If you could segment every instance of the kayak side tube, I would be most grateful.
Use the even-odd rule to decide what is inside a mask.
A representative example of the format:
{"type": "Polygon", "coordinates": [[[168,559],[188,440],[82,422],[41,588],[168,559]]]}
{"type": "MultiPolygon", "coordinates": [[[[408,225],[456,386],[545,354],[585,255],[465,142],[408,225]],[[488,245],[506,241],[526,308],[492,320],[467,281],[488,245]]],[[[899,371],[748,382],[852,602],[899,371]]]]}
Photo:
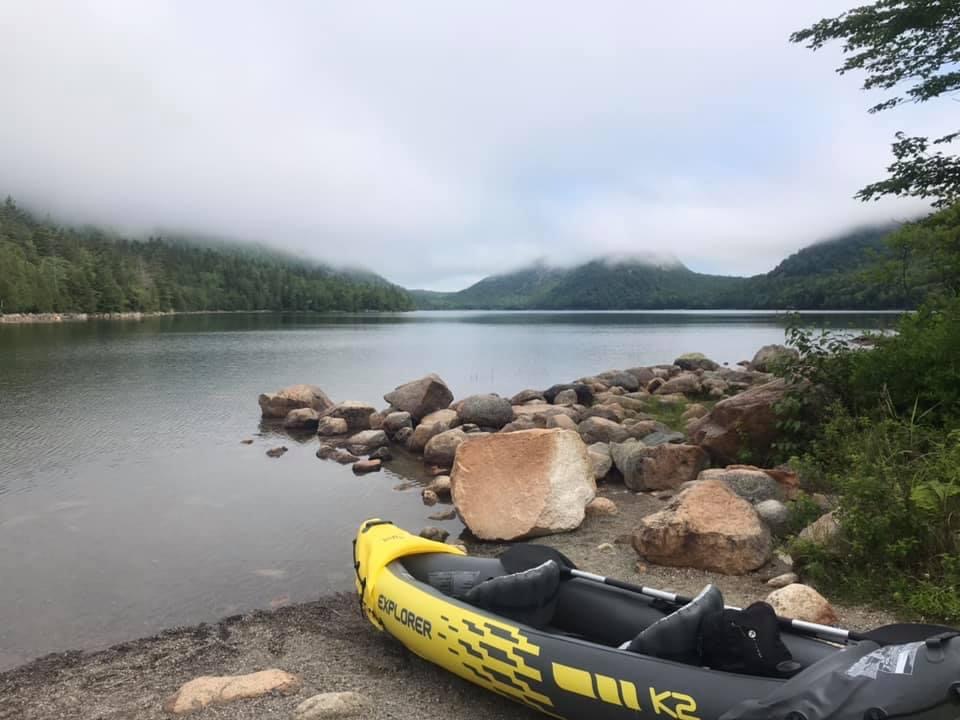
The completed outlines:
{"type": "Polygon", "coordinates": [[[784,681],[715,671],[640,655],[512,623],[443,594],[412,576],[399,561],[390,562],[379,575],[373,593],[364,602],[369,619],[419,656],[471,682],[558,719],[624,720],[642,715],[652,720],[714,720],[743,699],[762,697],[781,686],[784,681]]]}

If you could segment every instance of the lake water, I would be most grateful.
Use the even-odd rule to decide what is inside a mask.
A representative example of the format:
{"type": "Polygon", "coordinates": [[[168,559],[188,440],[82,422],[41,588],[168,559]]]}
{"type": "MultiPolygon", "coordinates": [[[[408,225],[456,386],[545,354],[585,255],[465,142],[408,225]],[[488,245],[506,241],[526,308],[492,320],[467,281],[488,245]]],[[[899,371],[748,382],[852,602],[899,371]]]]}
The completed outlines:
{"type": "MultiPolygon", "coordinates": [[[[593,313],[422,312],[351,316],[212,315],[156,318],[144,321],[0,327],[0,670],[53,650],[100,647],[177,625],[211,620],[245,610],[310,599],[321,593],[351,588],[350,542],[361,519],[384,516],[415,530],[430,523],[416,489],[401,492],[392,488],[407,479],[423,480],[419,463],[400,459],[382,473],[358,478],[347,468],[315,458],[316,438],[293,440],[260,426],[257,394],[295,383],[319,384],[334,400],[357,399],[383,406],[382,395],[400,383],[437,371],[457,396],[491,391],[509,395],[528,387],[539,388],[609,369],[668,362],[683,352],[702,351],[720,363],[749,359],[759,346],[784,340],[783,318],[775,314],[751,312],[627,312],[593,313]],[[278,460],[266,457],[265,450],[284,442],[291,450],[278,460]]],[[[804,316],[812,326],[858,330],[890,326],[895,316],[835,313],[804,316]]],[[[455,533],[462,528],[455,522],[440,523],[455,533]]]]}

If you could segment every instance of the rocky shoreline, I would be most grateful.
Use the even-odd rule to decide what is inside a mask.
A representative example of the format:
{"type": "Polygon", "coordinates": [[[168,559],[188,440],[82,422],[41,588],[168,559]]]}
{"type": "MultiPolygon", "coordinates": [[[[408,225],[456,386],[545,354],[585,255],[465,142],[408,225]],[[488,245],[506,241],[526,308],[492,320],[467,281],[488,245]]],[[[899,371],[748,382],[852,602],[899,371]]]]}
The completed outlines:
{"type": "MultiPolygon", "coordinates": [[[[398,447],[422,459],[427,473],[436,478],[421,494],[427,506],[448,498],[475,540],[514,541],[575,530],[589,513],[617,513],[617,507],[597,496],[606,487],[622,487],[634,493],[652,493],[671,504],[655,517],[638,519],[632,542],[640,558],[661,564],[737,574],[761,568],[771,559],[776,539],[791,522],[791,503],[804,494],[798,475],[789,467],[757,467],[769,456],[778,434],[777,404],[788,394],[787,383],[769,371],[796,353],[782,346],[766,346],[738,368],[722,367],[700,353],[683,354],[670,364],[610,370],[542,390],[525,388],[508,399],[489,392],[459,399],[436,373],[401,385],[384,395],[385,408],[354,400],[335,402],[317,385],[296,385],[258,398],[263,420],[280,423],[291,433],[317,433],[319,458],[352,465],[356,474],[375,472],[391,460],[398,447]]],[[[809,498],[829,513],[831,499],[816,495],[809,498]]],[[[282,457],[284,446],[266,451],[272,457],[282,457]]],[[[430,538],[441,533],[429,528],[430,538]]]]}
{"type": "MultiPolygon", "coordinates": [[[[771,344],[734,368],[724,367],[697,352],[683,355],[668,364],[605,371],[542,390],[525,389],[508,398],[489,392],[459,399],[436,373],[402,384],[384,395],[384,408],[353,399],[334,403],[319,385],[298,385],[258,396],[262,418],[295,434],[316,433],[319,459],[351,465],[357,475],[380,471],[399,448],[420,458],[432,480],[421,492],[426,507],[443,502],[453,507],[429,515],[435,521],[461,519],[468,532],[456,539],[441,527],[425,526],[420,535],[438,541],[511,542],[575,532],[589,516],[623,516],[627,525],[615,541],[633,547],[638,565],[684,568],[735,576],[777,568],[767,576],[773,591],[766,598],[781,614],[827,625],[837,620],[833,606],[812,588],[801,584],[790,559],[777,548],[818,510],[817,520],[801,531],[802,538],[821,543],[835,542],[840,533],[832,498],[805,489],[798,474],[789,466],[765,467],[756,464],[770,457],[779,432],[778,404],[791,391],[786,381],[771,372],[797,355],[795,350],[771,344]],[[654,512],[626,515],[610,495],[651,497],[663,505],[654,512]]],[[[285,446],[266,451],[273,458],[283,457],[285,446]]]]}

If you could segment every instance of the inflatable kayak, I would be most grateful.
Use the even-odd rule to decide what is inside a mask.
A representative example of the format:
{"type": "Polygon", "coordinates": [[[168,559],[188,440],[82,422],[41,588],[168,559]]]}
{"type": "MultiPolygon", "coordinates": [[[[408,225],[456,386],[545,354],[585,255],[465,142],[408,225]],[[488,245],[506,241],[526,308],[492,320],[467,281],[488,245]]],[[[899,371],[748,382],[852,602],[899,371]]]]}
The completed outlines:
{"type": "Polygon", "coordinates": [[[610,720],[645,717],[651,720],[786,720],[918,718],[933,720],[960,719],[960,633],[947,627],[925,625],[894,625],[861,635],[843,630],[777,618],[761,603],[746,610],[726,609],[719,591],[709,586],[693,600],[624,584],[577,570],[562,554],[542,546],[519,544],[497,558],[468,557],[457,548],[414,536],[388,522],[375,519],[362,523],[353,547],[356,582],[363,613],[376,628],[388,633],[417,655],[469,681],[555,718],[610,720]],[[728,656],[751,659],[773,655],[778,662],[722,667],[728,656]]]}

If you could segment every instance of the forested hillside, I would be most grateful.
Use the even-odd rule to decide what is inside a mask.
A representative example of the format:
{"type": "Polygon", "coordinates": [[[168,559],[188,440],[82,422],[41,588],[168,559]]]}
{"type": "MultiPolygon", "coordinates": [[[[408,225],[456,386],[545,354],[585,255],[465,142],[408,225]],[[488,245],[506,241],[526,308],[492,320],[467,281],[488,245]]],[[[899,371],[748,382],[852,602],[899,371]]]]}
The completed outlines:
{"type": "Polygon", "coordinates": [[[67,227],[35,218],[8,198],[0,207],[0,312],[112,312],[135,311],[271,310],[355,311],[364,310],[410,310],[414,304],[406,291],[371,273],[343,272],[269,251],[238,246],[203,247],[185,240],[152,238],[143,242],[114,236],[99,229],[67,227]]]}
{"type": "Polygon", "coordinates": [[[890,309],[914,306],[921,298],[916,288],[919,267],[915,267],[891,283],[891,267],[897,256],[884,240],[894,228],[888,226],[860,230],[804,248],[779,264],[772,272],[747,278],[699,274],[680,264],[649,264],[640,259],[623,261],[597,260],[568,269],[551,268],[541,265],[487,278],[462,291],[451,293],[413,291],[418,307],[426,309],[701,309],[713,308],[766,309],[890,309]]]}

